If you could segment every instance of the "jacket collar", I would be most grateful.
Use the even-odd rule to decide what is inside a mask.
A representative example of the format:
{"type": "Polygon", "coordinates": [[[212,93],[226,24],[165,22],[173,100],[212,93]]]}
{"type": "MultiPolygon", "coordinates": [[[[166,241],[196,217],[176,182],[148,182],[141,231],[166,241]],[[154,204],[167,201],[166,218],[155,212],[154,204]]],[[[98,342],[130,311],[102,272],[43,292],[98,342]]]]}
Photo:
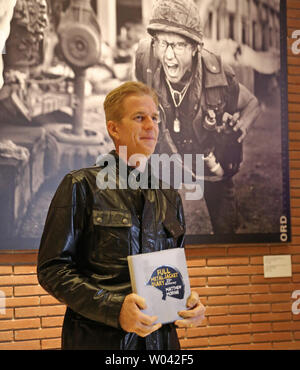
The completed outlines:
{"type": "Polygon", "coordinates": [[[118,154],[115,149],[108,154],[113,155],[115,159],[116,171],[116,176],[122,183],[127,184],[129,188],[133,188],[131,185],[135,183],[140,184],[140,188],[158,188],[159,184],[159,180],[154,176],[150,162],[150,157],[146,165],[144,172],[140,172],[134,167],[127,164],[118,154]]]}

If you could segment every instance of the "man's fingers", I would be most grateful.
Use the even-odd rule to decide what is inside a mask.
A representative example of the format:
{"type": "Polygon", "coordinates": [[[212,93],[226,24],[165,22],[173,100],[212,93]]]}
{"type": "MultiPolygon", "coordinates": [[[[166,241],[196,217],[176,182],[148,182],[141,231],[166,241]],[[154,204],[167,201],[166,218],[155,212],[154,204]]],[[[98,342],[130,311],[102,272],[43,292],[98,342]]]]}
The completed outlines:
{"type": "Polygon", "coordinates": [[[135,303],[138,307],[139,309],[143,310],[147,308],[146,301],[144,298],[134,293],[132,293],[125,298],[130,302],[135,303]]]}
{"type": "Polygon", "coordinates": [[[139,318],[137,322],[136,321],[136,326],[134,330],[133,331],[140,336],[144,337],[159,329],[162,325],[159,323],[154,324],[155,322],[158,318],[157,316],[150,316],[140,312],[139,318]]]}
{"type": "Polygon", "coordinates": [[[204,317],[206,316],[202,315],[196,318],[184,319],[175,321],[175,325],[180,328],[190,328],[199,326],[204,319],[206,318],[204,317]]]}
{"type": "Polygon", "coordinates": [[[146,337],[147,336],[153,332],[159,329],[162,325],[161,323],[157,323],[157,324],[149,326],[141,324],[138,325],[135,331],[136,334],[142,337],[146,337]]]}
{"type": "Polygon", "coordinates": [[[147,315],[142,312],[140,312],[139,318],[139,322],[144,325],[148,326],[152,326],[158,318],[157,316],[151,316],[147,315]]]}
{"type": "Polygon", "coordinates": [[[147,307],[145,299],[137,294],[131,293],[125,299],[122,306],[119,319],[121,327],[125,331],[129,332],[133,332],[140,336],[144,337],[148,335],[161,327],[161,323],[155,323],[159,317],[155,316],[150,316],[146,314],[141,311],[147,307]]]}
{"type": "Polygon", "coordinates": [[[203,304],[201,302],[198,293],[194,291],[192,291],[187,301],[187,307],[191,309],[189,309],[181,311],[177,313],[184,319],[180,320],[178,320],[174,323],[179,327],[195,327],[201,324],[205,317],[205,308],[203,304]]]}
{"type": "Polygon", "coordinates": [[[192,307],[196,306],[199,301],[199,296],[197,292],[193,291],[192,291],[190,296],[189,297],[187,301],[187,306],[188,308],[192,308],[192,307]]]}
{"type": "Polygon", "coordinates": [[[201,304],[195,308],[191,309],[193,310],[188,310],[180,311],[178,314],[185,319],[186,318],[192,318],[204,315],[205,311],[205,309],[203,305],[201,304]]]}

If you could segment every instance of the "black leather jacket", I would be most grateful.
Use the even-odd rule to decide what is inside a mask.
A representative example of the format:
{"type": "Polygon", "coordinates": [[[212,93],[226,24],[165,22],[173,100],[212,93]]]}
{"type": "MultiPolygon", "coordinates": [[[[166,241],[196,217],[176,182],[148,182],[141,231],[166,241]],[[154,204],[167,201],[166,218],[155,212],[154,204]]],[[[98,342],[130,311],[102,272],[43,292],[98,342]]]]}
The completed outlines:
{"type": "MultiPolygon", "coordinates": [[[[63,179],[56,192],[49,209],[41,241],[38,259],[38,278],[42,287],[52,295],[68,306],[63,331],[63,348],[135,349],[140,338],[132,333],[126,333],[120,328],[119,317],[121,307],[126,295],[131,293],[131,287],[127,259],[128,255],[184,246],[184,236],[185,226],[181,198],[175,190],[151,189],[144,190],[120,189],[112,189],[100,190],[96,183],[97,175],[105,168],[96,166],[71,172],[63,179]]],[[[164,326],[158,331],[149,335],[144,343],[147,349],[172,349],[179,345],[174,324],[164,326]]],[[[119,158],[113,150],[117,166],[116,179],[119,175],[118,166],[119,158]]]]}

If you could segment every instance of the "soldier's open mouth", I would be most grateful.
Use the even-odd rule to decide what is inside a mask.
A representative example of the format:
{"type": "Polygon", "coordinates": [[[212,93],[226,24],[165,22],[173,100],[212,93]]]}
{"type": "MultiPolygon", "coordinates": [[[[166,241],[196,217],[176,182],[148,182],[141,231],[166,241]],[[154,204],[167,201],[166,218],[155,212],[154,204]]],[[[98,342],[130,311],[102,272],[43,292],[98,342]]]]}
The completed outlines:
{"type": "Polygon", "coordinates": [[[178,71],[178,64],[166,64],[166,66],[167,72],[171,75],[169,76],[173,76],[177,75],[178,71]]]}

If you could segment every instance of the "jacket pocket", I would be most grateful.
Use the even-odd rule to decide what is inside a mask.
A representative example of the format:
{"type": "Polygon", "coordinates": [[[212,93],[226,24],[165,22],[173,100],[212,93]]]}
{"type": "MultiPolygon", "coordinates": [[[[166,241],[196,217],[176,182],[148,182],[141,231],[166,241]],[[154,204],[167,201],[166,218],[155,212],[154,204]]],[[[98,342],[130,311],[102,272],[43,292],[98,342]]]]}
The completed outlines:
{"type": "Polygon", "coordinates": [[[94,236],[93,259],[97,261],[101,260],[102,261],[110,262],[114,260],[125,259],[129,253],[131,241],[131,235],[132,217],[130,212],[126,210],[95,210],[94,208],[93,213],[94,236]]]}

